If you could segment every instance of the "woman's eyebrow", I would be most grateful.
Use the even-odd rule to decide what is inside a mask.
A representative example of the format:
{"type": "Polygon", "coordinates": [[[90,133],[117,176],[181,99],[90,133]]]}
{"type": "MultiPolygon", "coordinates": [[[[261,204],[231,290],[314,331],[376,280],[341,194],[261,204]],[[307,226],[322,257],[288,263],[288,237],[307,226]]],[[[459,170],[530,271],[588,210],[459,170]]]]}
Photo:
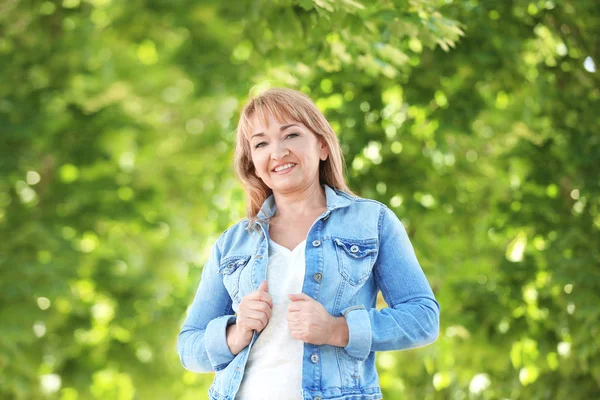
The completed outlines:
{"type": "Polygon", "coordinates": [[[282,125],[280,128],[280,132],[282,132],[288,128],[294,126],[301,128],[300,127],[300,126],[294,123],[286,125],[282,125]]]}
{"type": "MultiPolygon", "coordinates": [[[[294,123],[291,124],[283,125],[279,127],[280,132],[282,132],[290,127],[295,126],[299,127],[300,129],[300,126],[294,123]]],[[[250,139],[254,139],[252,138],[257,137],[265,136],[264,132],[260,132],[253,135],[252,135],[250,139]]]]}

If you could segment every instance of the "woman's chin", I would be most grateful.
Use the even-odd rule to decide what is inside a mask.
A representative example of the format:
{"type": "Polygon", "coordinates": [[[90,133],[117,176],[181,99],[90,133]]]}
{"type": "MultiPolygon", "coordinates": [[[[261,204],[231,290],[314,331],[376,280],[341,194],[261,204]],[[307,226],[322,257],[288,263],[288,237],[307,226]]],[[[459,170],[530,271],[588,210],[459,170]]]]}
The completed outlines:
{"type": "Polygon", "coordinates": [[[283,181],[273,181],[268,185],[274,192],[279,193],[285,193],[294,192],[300,190],[305,187],[300,181],[294,180],[283,181]]]}

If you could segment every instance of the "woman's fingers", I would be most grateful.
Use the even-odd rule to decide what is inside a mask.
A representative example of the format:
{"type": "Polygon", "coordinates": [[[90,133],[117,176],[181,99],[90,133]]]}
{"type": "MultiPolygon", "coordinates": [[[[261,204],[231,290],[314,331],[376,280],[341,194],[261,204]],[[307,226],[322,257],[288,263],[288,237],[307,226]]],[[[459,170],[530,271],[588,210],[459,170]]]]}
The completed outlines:
{"type": "Polygon", "coordinates": [[[271,318],[272,312],[272,308],[266,303],[262,301],[253,301],[248,303],[247,308],[247,309],[251,310],[260,311],[266,314],[269,320],[271,318]]]}
{"type": "Polygon", "coordinates": [[[238,318],[237,323],[238,326],[244,331],[250,331],[256,330],[260,332],[262,329],[262,325],[263,323],[259,320],[252,319],[252,318],[245,317],[243,318],[238,318]]]}
{"type": "Polygon", "coordinates": [[[249,294],[242,299],[242,302],[247,301],[262,301],[266,303],[271,307],[273,307],[273,303],[271,295],[267,292],[261,290],[257,290],[249,294]]]}
{"type": "Polygon", "coordinates": [[[243,297],[242,302],[245,300],[250,300],[263,301],[269,304],[272,309],[273,305],[272,296],[268,292],[268,283],[266,280],[262,282],[257,290],[243,297]]]}
{"type": "Polygon", "coordinates": [[[268,281],[266,280],[260,284],[258,289],[260,290],[268,293],[268,281]]]}
{"type": "Polygon", "coordinates": [[[263,301],[253,300],[246,300],[241,302],[238,308],[238,315],[240,311],[243,312],[246,310],[251,310],[262,311],[266,313],[270,318],[272,311],[272,307],[267,303],[263,301]]]}
{"type": "Polygon", "coordinates": [[[268,316],[265,312],[261,311],[251,310],[247,310],[244,315],[241,319],[240,323],[249,327],[252,327],[252,329],[257,329],[260,333],[267,325],[269,320],[268,316]]]}
{"type": "Polygon", "coordinates": [[[238,308],[238,313],[237,324],[244,328],[246,330],[255,330],[260,333],[267,325],[272,315],[272,300],[270,295],[261,289],[266,286],[266,283],[262,283],[260,289],[244,297],[238,308]]]}

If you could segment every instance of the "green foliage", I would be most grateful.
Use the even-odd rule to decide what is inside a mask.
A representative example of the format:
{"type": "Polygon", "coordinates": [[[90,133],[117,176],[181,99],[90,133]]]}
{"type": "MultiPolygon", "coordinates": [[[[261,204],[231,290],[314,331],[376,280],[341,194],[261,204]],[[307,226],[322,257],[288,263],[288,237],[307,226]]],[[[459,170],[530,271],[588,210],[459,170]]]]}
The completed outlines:
{"type": "Polygon", "coordinates": [[[600,391],[600,267],[600,79],[594,63],[600,61],[600,13],[595,1],[468,1],[414,0],[380,1],[338,0],[216,1],[6,0],[0,4],[0,204],[0,397],[11,399],[53,398],[64,399],[188,399],[205,396],[213,376],[184,372],[174,351],[177,333],[213,241],[230,224],[244,215],[243,192],[232,173],[231,154],[238,113],[249,92],[283,84],[307,92],[325,113],[342,142],[350,185],[359,194],[386,202],[402,218],[442,308],[442,328],[439,342],[424,349],[377,354],[384,397],[429,399],[592,398],[600,391]]]}

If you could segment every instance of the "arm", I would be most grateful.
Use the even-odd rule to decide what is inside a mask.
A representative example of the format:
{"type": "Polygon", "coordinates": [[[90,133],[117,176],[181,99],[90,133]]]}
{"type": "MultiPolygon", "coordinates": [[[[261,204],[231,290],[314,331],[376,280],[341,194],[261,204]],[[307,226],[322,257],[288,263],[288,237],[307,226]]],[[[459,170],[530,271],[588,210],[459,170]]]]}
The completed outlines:
{"type": "Polygon", "coordinates": [[[211,254],[202,271],[202,277],[193,302],[189,309],[185,320],[178,337],[177,350],[182,364],[187,370],[200,373],[218,371],[226,367],[235,357],[228,346],[226,330],[228,326],[235,323],[236,319],[232,306],[232,301],[222,281],[222,277],[218,272],[219,263],[221,258],[221,236],[211,250],[211,254]]]}
{"type": "Polygon", "coordinates": [[[348,325],[349,341],[345,349],[352,357],[365,360],[371,351],[399,350],[420,347],[434,342],[439,334],[439,315],[440,307],[418,262],[414,250],[403,225],[394,213],[383,205],[379,222],[380,247],[373,271],[376,282],[388,306],[380,310],[373,308],[367,310],[363,305],[346,308],[343,313],[348,325]]]}

